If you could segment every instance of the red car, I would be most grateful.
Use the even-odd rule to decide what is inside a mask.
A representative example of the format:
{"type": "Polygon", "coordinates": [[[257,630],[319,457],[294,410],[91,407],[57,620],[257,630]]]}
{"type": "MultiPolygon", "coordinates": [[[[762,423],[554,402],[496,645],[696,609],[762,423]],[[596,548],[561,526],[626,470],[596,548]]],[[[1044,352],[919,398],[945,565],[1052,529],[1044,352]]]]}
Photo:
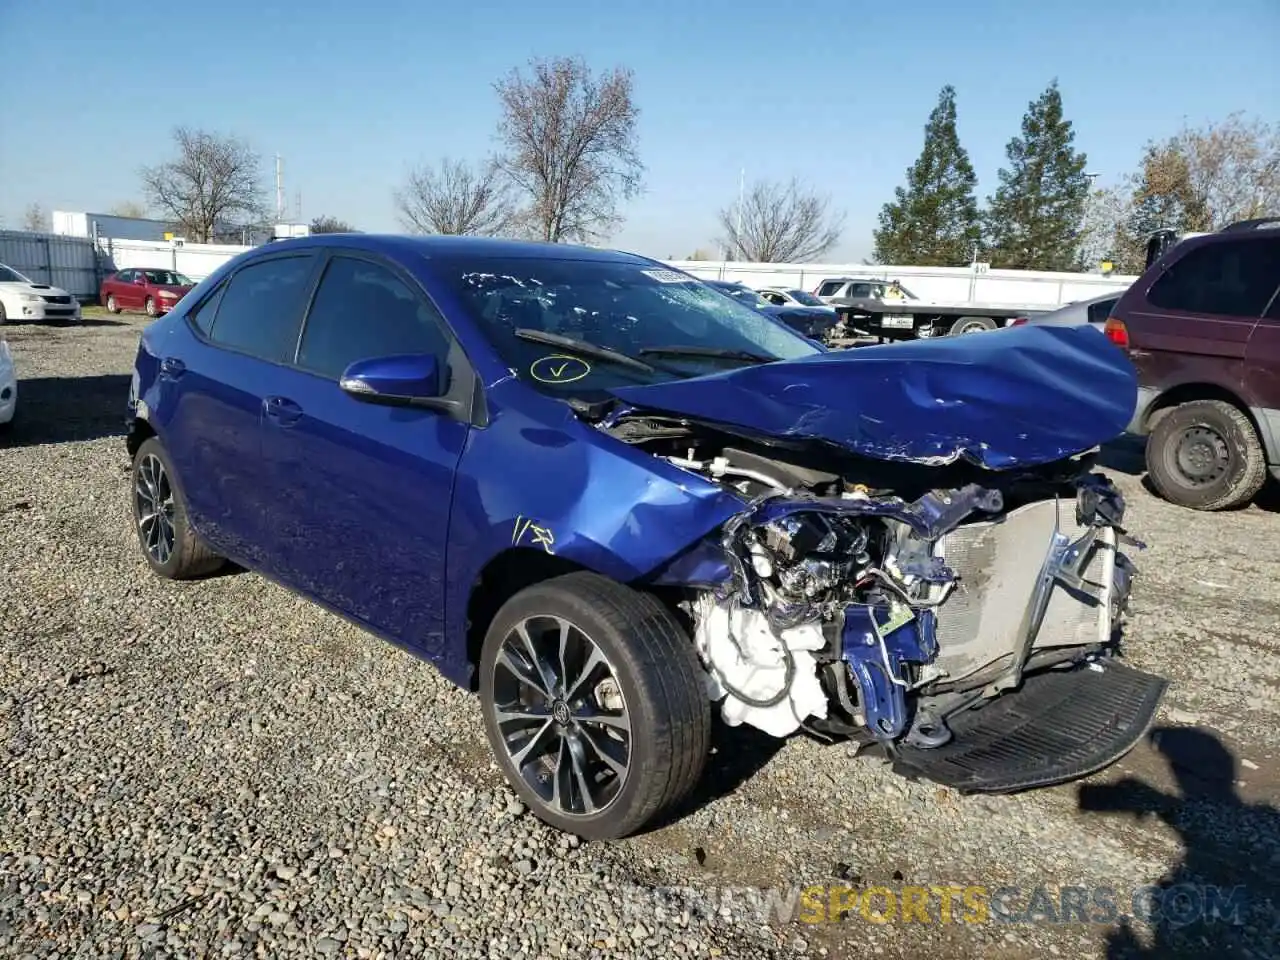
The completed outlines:
{"type": "Polygon", "coordinates": [[[108,276],[102,283],[100,289],[100,301],[110,313],[118,313],[124,310],[141,310],[152,316],[158,316],[168,312],[195,285],[192,280],[180,273],[166,269],[144,268],[129,268],[108,276]]]}

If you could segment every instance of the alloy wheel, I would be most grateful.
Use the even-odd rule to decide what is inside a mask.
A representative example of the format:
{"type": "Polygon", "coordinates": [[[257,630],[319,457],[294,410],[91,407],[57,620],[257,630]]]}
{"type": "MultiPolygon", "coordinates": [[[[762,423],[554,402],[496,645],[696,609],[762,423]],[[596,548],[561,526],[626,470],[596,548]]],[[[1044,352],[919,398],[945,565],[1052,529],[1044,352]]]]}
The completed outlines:
{"type": "Polygon", "coordinates": [[[152,298],[147,298],[145,304],[145,310],[148,316],[156,317],[157,310],[155,302],[152,298]]]}
{"type": "Polygon", "coordinates": [[[617,799],[627,779],[632,751],[631,720],[615,670],[600,648],[584,631],[562,617],[532,616],[518,622],[502,642],[493,666],[493,708],[500,737],[514,769],[541,801],[561,815],[582,817],[600,814],[617,799]]]}
{"type": "Polygon", "coordinates": [[[173,553],[176,540],[174,521],[174,500],[173,489],[163,464],[154,454],[148,454],[139,463],[135,475],[135,508],[140,537],[148,554],[154,562],[160,565],[166,564],[173,553]]]}

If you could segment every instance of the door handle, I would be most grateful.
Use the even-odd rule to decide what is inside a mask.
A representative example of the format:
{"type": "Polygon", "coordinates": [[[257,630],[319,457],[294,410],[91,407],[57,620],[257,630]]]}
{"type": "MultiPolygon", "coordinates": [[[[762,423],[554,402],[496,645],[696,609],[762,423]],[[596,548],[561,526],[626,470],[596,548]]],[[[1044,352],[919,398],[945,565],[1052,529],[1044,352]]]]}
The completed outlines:
{"type": "Polygon", "coordinates": [[[184,363],[179,359],[171,357],[167,357],[161,360],[160,367],[160,377],[170,380],[176,380],[184,373],[186,368],[184,363]]]}
{"type": "Polygon", "coordinates": [[[263,408],[265,416],[280,426],[286,427],[294,424],[299,420],[303,412],[302,408],[295,402],[285,397],[273,396],[266,398],[263,403],[263,408]]]}

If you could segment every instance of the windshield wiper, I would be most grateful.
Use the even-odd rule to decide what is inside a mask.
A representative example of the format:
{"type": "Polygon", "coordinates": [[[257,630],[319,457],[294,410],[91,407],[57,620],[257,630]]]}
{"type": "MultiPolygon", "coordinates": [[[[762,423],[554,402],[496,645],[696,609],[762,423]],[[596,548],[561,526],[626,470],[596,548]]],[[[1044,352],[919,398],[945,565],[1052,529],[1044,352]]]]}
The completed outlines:
{"type": "Polygon", "coordinates": [[[641,355],[654,355],[707,357],[739,360],[755,363],[765,363],[774,362],[777,358],[744,350],[692,345],[675,345],[645,348],[640,351],[641,355]]]}
{"type": "Polygon", "coordinates": [[[523,340],[555,346],[586,356],[651,373],[657,372],[655,367],[623,352],[575,338],[530,328],[518,328],[513,332],[516,337],[523,340]]]}

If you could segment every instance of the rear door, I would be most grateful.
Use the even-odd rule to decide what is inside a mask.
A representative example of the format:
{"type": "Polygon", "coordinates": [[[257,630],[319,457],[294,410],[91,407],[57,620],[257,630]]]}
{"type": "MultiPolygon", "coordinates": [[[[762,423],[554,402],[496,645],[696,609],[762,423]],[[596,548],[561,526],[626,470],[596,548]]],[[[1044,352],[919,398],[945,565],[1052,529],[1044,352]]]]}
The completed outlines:
{"type": "Polygon", "coordinates": [[[343,370],[357,360],[405,354],[432,354],[449,373],[450,395],[466,401],[474,394],[474,375],[441,316],[414,280],[394,263],[357,252],[336,252],[328,258],[301,334],[295,366],[275,379],[264,412],[264,495],[269,497],[280,552],[271,560],[278,578],[428,657],[439,658],[442,648],[445,551],[455,472],[469,431],[469,402],[458,415],[420,408],[378,405],[352,397],[338,387],[343,370]]]}
{"type": "Polygon", "coordinates": [[[1132,341],[1131,355],[1142,383],[1167,387],[1194,381],[1215,383],[1238,392],[1244,381],[1246,351],[1249,339],[1277,286],[1274,239],[1250,237],[1210,242],[1189,249],[1158,276],[1143,296],[1125,305],[1132,319],[1130,334],[1132,341]]]}
{"type": "MultiPolygon", "coordinates": [[[[1246,350],[1244,395],[1262,431],[1269,464],[1280,464],[1280,289],[1276,289],[1263,317],[1254,328],[1246,350]]],[[[1267,243],[1272,251],[1273,274],[1280,288],[1280,237],[1253,243],[1267,243]]]]}
{"type": "Polygon", "coordinates": [[[256,568],[267,568],[276,549],[275,522],[262,492],[261,427],[263,401],[292,357],[318,257],[306,250],[255,259],[238,269],[199,303],[187,318],[193,337],[185,338],[180,352],[161,357],[161,434],[183,484],[196,528],[221,553],[256,568]]]}

